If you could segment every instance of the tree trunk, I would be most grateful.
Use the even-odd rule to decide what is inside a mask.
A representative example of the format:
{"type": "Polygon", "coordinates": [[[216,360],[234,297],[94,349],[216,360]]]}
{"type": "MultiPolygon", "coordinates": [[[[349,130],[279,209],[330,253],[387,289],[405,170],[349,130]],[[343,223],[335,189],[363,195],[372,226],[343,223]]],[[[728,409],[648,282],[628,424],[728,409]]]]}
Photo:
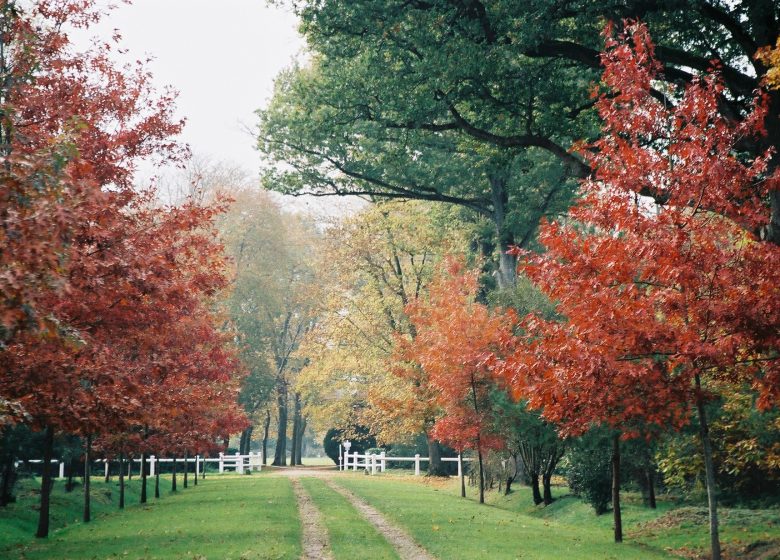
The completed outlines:
{"type": "Polygon", "coordinates": [[[91,522],[90,497],[91,460],[91,444],[92,440],[91,435],[87,435],[85,442],[85,453],[84,476],[84,498],[83,521],[86,522],[91,522]]]}
{"type": "Polygon", "coordinates": [[[714,466],[712,454],[712,449],[703,397],[701,391],[701,383],[699,375],[696,375],[695,382],[697,393],[697,407],[700,423],[700,436],[703,448],[707,493],[709,510],[711,553],[712,560],[721,560],[721,553],[719,537],[719,527],[717,507],[717,498],[714,466]]]}
{"type": "Polygon", "coordinates": [[[543,498],[539,488],[539,474],[535,472],[530,472],[530,476],[532,493],[534,504],[537,505],[543,502],[543,498]]]}
{"type": "Polygon", "coordinates": [[[16,478],[15,459],[13,454],[9,454],[2,467],[2,482],[0,485],[0,507],[4,507],[10,503],[13,499],[13,494],[12,490],[14,486],[16,478]]]}
{"type": "Polygon", "coordinates": [[[120,489],[119,496],[119,509],[124,509],[125,501],[125,491],[124,464],[124,453],[120,453],[119,458],[119,485],[120,489]]]}
{"type": "Polygon", "coordinates": [[[304,436],[307,424],[307,419],[301,415],[300,426],[297,436],[296,451],[297,465],[303,465],[302,461],[303,453],[303,446],[304,436]]]}
{"type": "Polygon", "coordinates": [[[140,499],[140,503],[147,503],[147,464],[146,466],[147,458],[147,454],[144,450],[141,455],[141,480],[140,499]]]}
{"type": "Polygon", "coordinates": [[[479,466],[479,503],[484,505],[484,495],[485,483],[484,479],[483,458],[481,450],[478,443],[477,449],[479,466]]]}
{"type": "Polygon", "coordinates": [[[616,543],[621,543],[623,539],[622,528],[622,522],[620,502],[620,435],[616,433],[613,437],[612,470],[612,501],[614,521],[614,539],[616,543]]]}
{"type": "Polygon", "coordinates": [[[53,451],[54,430],[51,426],[47,426],[44,436],[44,441],[40,503],[39,517],[37,531],[35,536],[39,538],[44,538],[48,536],[49,528],[50,498],[52,484],[51,469],[51,462],[53,451]]]}
{"type": "Polygon", "coordinates": [[[271,419],[270,410],[266,408],[266,416],[264,424],[263,438],[262,445],[262,449],[263,465],[265,466],[267,463],[267,446],[271,419]]]}
{"type": "Polygon", "coordinates": [[[155,466],[157,466],[155,473],[155,498],[158,499],[160,498],[160,463],[159,463],[155,466]]]}
{"type": "Polygon", "coordinates": [[[458,455],[461,467],[460,470],[461,497],[464,498],[466,497],[465,482],[465,463],[462,459],[462,452],[458,455]]]}
{"type": "Polygon", "coordinates": [[[254,430],[254,426],[250,426],[243,431],[242,432],[241,437],[240,448],[239,450],[240,454],[245,455],[249,454],[251,447],[251,438],[254,430]]]}
{"type": "Polygon", "coordinates": [[[508,194],[507,190],[508,168],[490,175],[489,180],[491,189],[493,212],[493,220],[496,230],[499,267],[497,277],[498,287],[502,289],[514,287],[516,283],[516,258],[507,253],[514,241],[511,233],[506,225],[506,209],[508,205],[508,194]]]}
{"type": "Polygon", "coordinates": [[[648,506],[652,509],[656,509],[656,499],[654,486],[655,478],[655,472],[652,466],[646,469],[646,478],[648,497],[648,506]]]}
{"type": "Polygon", "coordinates": [[[441,459],[441,448],[439,442],[426,432],[426,437],[429,457],[428,466],[428,476],[448,476],[447,471],[441,459]]]}
{"type": "Polygon", "coordinates": [[[172,469],[172,480],[171,491],[176,493],[177,489],[177,459],[176,454],[173,454],[172,469]]]}
{"type": "Polygon", "coordinates": [[[132,455],[128,455],[127,466],[127,474],[128,480],[132,480],[132,455]]]}
{"type": "Polygon", "coordinates": [[[300,460],[297,454],[297,444],[300,427],[300,395],[296,392],[294,396],[293,432],[291,440],[291,450],[290,465],[293,466],[300,464],[300,460]]]}
{"type": "Polygon", "coordinates": [[[188,479],[189,465],[188,461],[189,457],[189,453],[188,450],[185,450],[184,455],[183,478],[183,486],[185,489],[188,488],[188,479]]]}
{"type": "MultiPolygon", "coordinates": [[[[111,460],[109,459],[105,459],[104,466],[105,466],[104,477],[104,483],[107,484],[110,482],[111,466],[111,460]]],[[[120,475],[121,473],[121,465],[120,467],[120,475]]]]}
{"type": "Polygon", "coordinates": [[[554,500],[553,499],[551,491],[551,481],[552,473],[547,473],[545,472],[542,476],[543,503],[546,505],[552,504],[554,500]]]}
{"type": "Polygon", "coordinates": [[[77,469],[77,461],[75,457],[74,457],[69,460],[68,475],[66,485],[66,492],[70,492],[74,489],[75,485],[73,481],[74,473],[77,469]]]}
{"type": "Polygon", "coordinates": [[[287,390],[285,384],[281,383],[278,388],[277,402],[278,410],[278,425],[275,455],[272,465],[277,466],[287,466],[287,460],[286,453],[287,433],[288,412],[287,403],[287,390]]]}

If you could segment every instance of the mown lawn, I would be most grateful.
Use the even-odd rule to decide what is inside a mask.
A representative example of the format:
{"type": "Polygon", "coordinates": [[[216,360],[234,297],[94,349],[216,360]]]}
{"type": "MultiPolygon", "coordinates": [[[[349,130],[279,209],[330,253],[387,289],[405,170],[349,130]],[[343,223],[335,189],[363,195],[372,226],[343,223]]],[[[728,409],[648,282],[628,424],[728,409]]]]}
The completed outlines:
{"type": "Polygon", "coordinates": [[[260,475],[223,475],[211,477],[173,495],[166,492],[160,500],[151,499],[147,505],[137,504],[137,486],[134,480],[130,505],[121,513],[105,498],[109,490],[116,499],[116,484],[104,485],[101,481],[94,484],[95,503],[93,509],[97,514],[92,523],[84,524],[76,521],[79,517],[79,490],[68,496],[55,490],[53,512],[68,512],[71,525],[54,531],[47,540],[29,539],[35,528],[35,522],[29,523],[29,515],[20,516],[20,523],[13,522],[14,514],[30,508],[30,503],[23,498],[0,517],[0,531],[7,546],[0,548],[0,558],[39,559],[102,559],[111,557],[155,559],[169,558],[206,559],[295,559],[300,555],[300,524],[290,480],[260,475]],[[10,527],[16,535],[17,545],[4,536],[10,527]],[[18,544],[18,536],[23,533],[27,536],[23,544],[18,544]]]}
{"type": "MultiPolygon", "coordinates": [[[[441,484],[424,484],[407,478],[395,479],[349,475],[337,479],[338,483],[354,491],[408,530],[416,540],[440,558],[459,559],[489,558],[494,559],[606,559],[640,559],[669,558],[669,553],[635,542],[627,542],[619,545],[612,542],[611,526],[605,526],[591,514],[574,524],[559,522],[554,516],[547,518],[531,513],[488,504],[481,506],[471,498],[463,499],[457,495],[457,487],[454,481],[441,484]]],[[[524,497],[525,490],[521,486],[515,494],[519,500],[524,497]]]]}
{"type": "Polygon", "coordinates": [[[310,496],[321,513],[330,538],[332,550],[336,559],[347,559],[370,558],[374,560],[395,560],[399,558],[394,549],[374,527],[364,519],[356,509],[342,496],[327,486],[320,478],[302,478],[301,483],[310,496]]]}

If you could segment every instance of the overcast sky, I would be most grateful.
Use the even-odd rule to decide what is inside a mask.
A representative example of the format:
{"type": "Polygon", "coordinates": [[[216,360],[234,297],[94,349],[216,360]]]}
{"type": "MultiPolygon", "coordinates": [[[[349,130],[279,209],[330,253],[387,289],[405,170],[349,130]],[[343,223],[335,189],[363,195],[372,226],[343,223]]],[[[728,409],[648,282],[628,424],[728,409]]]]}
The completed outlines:
{"type": "Polygon", "coordinates": [[[134,59],[150,55],[155,59],[150,66],[157,86],[171,85],[180,92],[177,104],[180,115],[188,118],[183,137],[195,153],[237,163],[253,172],[258,169],[259,159],[251,137],[245,129],[254,127],[256,121],[253,112],[265,104],[272,92],[274,77],[302,51],[303,41],[297,33],[297,21],[292,13],[284,9],[268,7],[264,0],[135,0],[129,5],[120,4],[96,27],[90,29],[90,34],[108,37],[114,28],[121,32],[123,45],[134,59]]]}

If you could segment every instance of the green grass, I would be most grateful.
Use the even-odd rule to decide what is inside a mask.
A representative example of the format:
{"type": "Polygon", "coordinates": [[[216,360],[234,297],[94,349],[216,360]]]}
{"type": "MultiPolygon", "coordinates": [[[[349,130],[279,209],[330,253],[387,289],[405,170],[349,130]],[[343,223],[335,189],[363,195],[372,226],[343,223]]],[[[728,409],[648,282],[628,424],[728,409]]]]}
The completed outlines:
{"type": "Polygon", "coordinates": [[[399,558],[392,547],[376,529],[360,515],[346,499],[330,488],[320,479],[306,477],[301,479],[301,483],[312,498],[315,504],[322,514],[330,539],[332,550],[336,559],[365,558],[370,558],[378,560],[394,560],[399,558]]]}
{"type": "MultiPolygon", "coordinates": [[[[37,522],[38,485],[28,478],[17,485],[18,502],[0,509],[0,559],[41,559],[168,558],[209,559],[294,559],[300,557],[300,524],[290,480],[264,472],[260,474],[208,476],[200,485],[183,490],[171,496],[169,478],[162,479],[163,498],[138,505],[139,479],[127,482],[126,510],[117,510],[118,483],[93,479],[93,523],[81,524],[82,489],[65,494],[63,481],[57,481],[52,497],[52,534],[46,541],[32,538],[37,522]]],[[[467,500],[459,499],[457,481],[390,475],[372,477],[343,472],[333,480],[357,493],[405,529],[421,544],[441,559],[495,558],[566,559],[647,559],[671,557],[670,551],[701,556],[708,546],[706,507],[681,506],[661,499],[658,510],[644,508],[637,494],[623,493],[624,544],[612,544],[612,514],[595,516],[590,507],[559,489],[553,492],[559,497],[550,507],[533,506],[528,488],[518,485],[509,497],[489,491],[487,505],[478,505],[473,487],[467,500]]],[[[336,559],[396,557],[392,549],[345,499],[316,478],[303,478],[302,483],[322,512],[336,559]]],[[[728,557],[771,558],[780,553],[780,509],[748,510],[722,508],[722,539],[728,557]]]]}
{"type": "MultiPolygon", "coordinates": [[[[289,480],[262,476],[223,475],[210,477],[194,486],[143,505],[131,505],[122,512],[105,513],[116,506],[95,502],[95,519],[90,524],[74,523],[53,532],[46,541],[28,538],[36,526],[22,523],[22,529],[16,529],[17,540],[21,530],[28,536],[25,544],[0,549],[0,557],[26,559],[100,559],[112,557],[134,558],[243,559],[295,559],[300,555],[300,525],[295,500],[289,480]]],[[[59,493],[55,493],[53,512],[62,511],[74,515],[74,504],[62,506],[59,493]]],[[[4,536],[14,514],[10,511],[0,521],[0,533],[4,536]]],[[[17,513],[30,506],[29,501],[21,500],[14,508],[17,513]]],[[[107,494],[101,483],[95,483],[93,495],[107,494]]],[[[77,498],[81,492],[74,491],[77,498]]]]}
{"type": "Polygon", "coordinates": [[[454,482],[442,485],[427,485],[411,480],[396,480],[355,476],[344,476],[337,479],[338,483],[354,491],[409,531],[412,536],[436,556],[449,559],[471,559],[475,558],[510,559],[522,558],[533,559],[649,559],[670,557],[666,552],[635,542],[613,544],[611,529],[600,522],[594,523],[592,513],[568,519],[579,523],[561,522],[553,516],[549,518],[525,512],[514,511],[493,505],[479,505],[472,500],[459,498],[454,482]]]}

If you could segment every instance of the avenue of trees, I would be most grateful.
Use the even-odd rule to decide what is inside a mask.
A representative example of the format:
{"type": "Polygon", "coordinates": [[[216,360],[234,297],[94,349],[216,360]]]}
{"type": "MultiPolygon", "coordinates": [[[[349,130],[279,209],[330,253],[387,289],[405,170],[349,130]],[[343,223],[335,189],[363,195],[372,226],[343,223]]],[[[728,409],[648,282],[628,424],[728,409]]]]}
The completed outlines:
{"type": "Polygon", "coordinates": [[[620,490],[628,481],[639,485],[653,508],[657,486],[692,490],[700,482],[708,500],[712,558],[720,558],[717,501],[778,496],[777,380],[779,364],[780,94],[778,87],[778,5],[770,0],[642,2],[422,1],[291,1],[310,51],[310,59],[280,75],[271,104],[259,113],[258,144],[267,162],[263,185],[283,193],[322,196],[359,195],[372,201],[373,208],[325,232],[325,267],[335,272],[321,319],[301,344],[304,366],[298,381],[305,409],[319,429],[334,428],[341,439],[369,434],[381,445],[407,445],[418,435],[477,457],[480,496],[494,478],[508,491],[517,476],[533,485],[535,502],[552,502],[549,480],[564,458],[570,486],[602,512],[612,503],[616,541],[621,541],[620,490]]]}
{"type": "Polygon", "coordinates": [[[262,187],[285,195],[359,196],[368,203],[359,211],[329,221],[291,211],[277,194],[260,189],[254,178],[232,166],[191,157],[175,137],[184,125],[173,117],[173,93],[155,91],[141,62],[125,66],[113,62],[114,38],[78,52],[68,39],[67,29],[87,28],[101,17],[98,1],[38,0],[0,3],[0,507],[13,499],[16,459],[43,458],[39,537],[48,535],[50,458],[68,459],[72,487],[73,472],[83,468],[84,519],[89,520],[89,460],[259,451],[275,466],[302,464],[306,442],[327,433],[326,446],[382,447],[390,454],[429,456],[429,475],[450,475],[443,455],[468,454],[481,503],[487,490],[512,491],[513,483],[529,484],[536,505],[554,502],[553,477],[566,476],[569,487],[601,513],[612,510],[616,542],[622,541],[621,489],[639,487],[649,508],[667,490],[707,500],[712,558],[720,559],[718,503],[780,499],[780,6],[772,0],[277,0],[298,14],[309,57],[279,75],[269,106],[257,112],[262,187]],[[157,189],[136,183],[141,160],[178,165],[183,172],[157,189]]]}

